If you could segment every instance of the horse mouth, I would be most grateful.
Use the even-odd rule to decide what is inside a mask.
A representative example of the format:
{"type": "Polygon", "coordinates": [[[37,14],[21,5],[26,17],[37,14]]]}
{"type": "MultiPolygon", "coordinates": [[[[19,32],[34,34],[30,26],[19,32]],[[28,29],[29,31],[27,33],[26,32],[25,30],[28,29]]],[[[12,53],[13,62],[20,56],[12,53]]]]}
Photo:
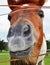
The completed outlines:
{"type": "Polygon", "coordinates": [[[18,51],[14,52],[10,51],[10,55],[13,57],[18,58],[24,58],[28,57],[32,50],[32,47],[30,47],[24,50],[20,51],[18,51]]]}

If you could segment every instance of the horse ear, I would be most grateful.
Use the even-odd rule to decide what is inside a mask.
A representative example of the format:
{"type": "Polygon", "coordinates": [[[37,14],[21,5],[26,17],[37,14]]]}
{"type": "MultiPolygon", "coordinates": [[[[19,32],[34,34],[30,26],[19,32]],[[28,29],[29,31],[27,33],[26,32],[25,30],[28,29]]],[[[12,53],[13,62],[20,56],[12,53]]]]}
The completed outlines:
{"type": "MultiPolygon", "coordinates": [[[[43,6],[43,4],[44,4],[46,0],[8,0],[8,5],[19,5],[24,4],[31,3],[35,4],[39,6],[43,6]]],[[[19,8],[15,6],[16,7],[12,6],[8,6],[11,7],[9,8],[13,10],[15,8],[19,8]]]]}

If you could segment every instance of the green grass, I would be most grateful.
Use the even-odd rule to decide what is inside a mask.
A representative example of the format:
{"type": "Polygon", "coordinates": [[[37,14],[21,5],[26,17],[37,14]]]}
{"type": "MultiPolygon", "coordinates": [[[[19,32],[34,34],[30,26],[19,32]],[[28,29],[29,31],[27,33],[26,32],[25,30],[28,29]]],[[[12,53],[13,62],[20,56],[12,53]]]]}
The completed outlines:
{"type": "MultiPolygon", "coordinates": [[[[10,58],[10,56],[8,52],[4,52],[0,53],[0,62],[5,60],[9,60],[10,58]]],[[[45,60],[45,65],[50,65],[50,55],[47,55],[44,60],[45,60]]],[[[5,62],[7,63],[0,63],[0,65],[10,65],[10,62],[5,62]]]]}
{"type": "Polygon", "coordinates": [[[44,60],[45,60],[45,65],[50,65],[50,55],[47,55],[44,60]]]}
{"type": "MultiPolygon", "coordinates": [[[[0,53],[0,62],[5,60],[9,60],[10,58],[10,56],[8,52],[4,52],[0,53]]],[[[8,62],[4,63],[0,63],[0,65],[10,65],[10,63],[8,62]]]]}

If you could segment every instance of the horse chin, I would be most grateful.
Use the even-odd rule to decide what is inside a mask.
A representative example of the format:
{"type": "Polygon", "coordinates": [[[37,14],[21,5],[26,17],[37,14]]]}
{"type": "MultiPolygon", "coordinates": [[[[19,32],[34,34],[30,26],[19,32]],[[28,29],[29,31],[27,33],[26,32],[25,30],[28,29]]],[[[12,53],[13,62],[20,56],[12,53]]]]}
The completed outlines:
{"type": "Polygon", "coordinates": [[[18,59],[12,64],[14,65],[14,63],[17,65],[36,65],[31,61],[32,55],[32,51],[31,53],[32,49],[33,48],[29,48],[27,49],[22,51],[10,52],[11,58],[12,59],[18,59]]]}
{"type": "Polygon", "coordinates": [[[21,59],[25,59],[28,58],[32,50],[32,47],[29,47],[29,48],[25,50],[19,51],[14,52],[10,51],[10,55],[15,58],[21,59]]]}

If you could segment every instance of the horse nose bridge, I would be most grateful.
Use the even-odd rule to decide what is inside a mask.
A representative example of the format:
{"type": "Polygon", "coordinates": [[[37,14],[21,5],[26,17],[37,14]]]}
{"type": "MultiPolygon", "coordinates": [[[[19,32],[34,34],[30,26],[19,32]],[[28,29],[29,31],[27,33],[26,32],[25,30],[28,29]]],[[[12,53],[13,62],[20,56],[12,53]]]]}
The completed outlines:
{"type": "MultiPolygon", "coordinates": [[[[29,25],[28,29],[30,26],[32,28],[33,25],[32,25],[31,21],[24,17],[23,18],[23,14],[21,19],[20,17],[19,19],[16,24],[16,21],[15,24],[13,24],[12,28],[11,26],[8,33],[8,37],[15,36],[13,35],[17,36],[21,36],[23,32],[23,28],[24,30],[26,27],[26,31],[27,29],[27,25],[29,25]]],[[[24,14],[25,14],[25,13],[24,12],[24,14]]]]}

